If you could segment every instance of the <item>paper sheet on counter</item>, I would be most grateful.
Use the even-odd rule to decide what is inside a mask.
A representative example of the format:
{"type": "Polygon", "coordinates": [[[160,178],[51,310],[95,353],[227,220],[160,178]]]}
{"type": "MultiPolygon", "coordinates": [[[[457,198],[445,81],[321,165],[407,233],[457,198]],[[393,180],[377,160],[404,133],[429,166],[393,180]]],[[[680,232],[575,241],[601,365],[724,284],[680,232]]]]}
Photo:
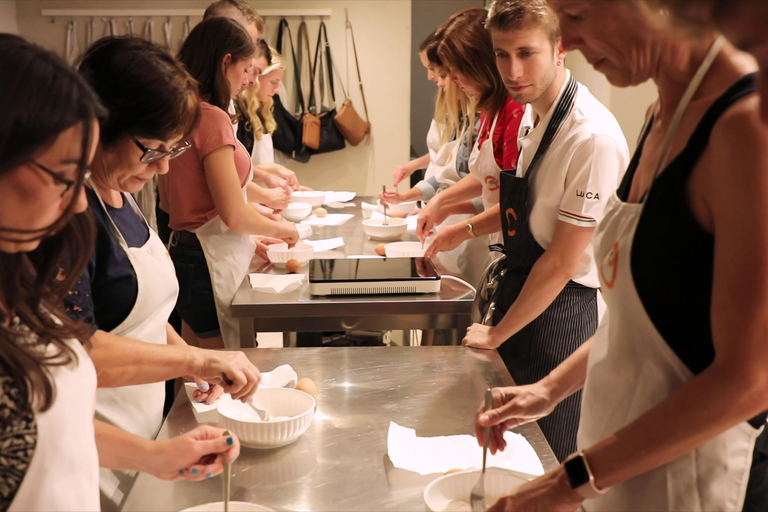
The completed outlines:
{"type": "MultiPolygon", "coordinates": [[[[476,438],[470,435],[462,435],[431,437],[417,437],[414,429],[406,428],[390,421],[388,436],[388,456],[395,467],[416,472],[422,475],[441,473],[456,469],[480,468],[482,464],[482,447],[478,446],[476,438]]],[[[540,475],[544,473],[542,465],[533,448],[523,436],[509,431],[504,434],[507,445],[505,450],[494,455],[488,453],[487,466],[504,468],[532,475],[540,475]]]]}
{"type": "Polygon", "coordinates": [[[336,237],[336,238],[321,240],[304,240],[305,243],[312,245],[315,253],[334,250],[335,249],[344,246],[345,244],[343,237],[336,237]]]}
{"type": "Polygon", "coordinates": [[[356,196],[356,192],[342,191],[327,191],[325,199],[324,204],[328,204],[334,202],[344,203],[353,200],[356,196]]]}
{"type": "Polygon", "coordinates": [[[249,278],[252,289],[264,293],[286,293],[295,290],[301,286],[307,274],[280,274],[250,273],[249,278]]]}
{"type": "MultiPolygon", "coordinates": [[[[407,224],[407,232],[415,232],[417,225],[418,217],[417,215],[405,216],[407,224]]],[[[379,213],[378,211],[373,211],[370,218],[373,219],[383,219],[384,217],[383,213],[379,213]]]]}
{"type": "Polygon", "coordinates": [[[303,224],[308,224],[312,226],[336,226],[342,224],[353,217],[355,216],[351,214],[328,214],[324,217],[318,217],[314,214],[301,222],[303,224]]]}
{"type": "MultiPolygon", "coordinates": [[[[197,385],[193,382],[185,382],[185,391],[195,413],[198,421],[216,421],[218,416],[216,412],[218,405],[221,401],[231,401],[232,399],[228,393],[225,393],[211,404],[198,403],[194,396],[194,392],[198,389],[197,385]],[[197,416],[205,413],[205,417],[197,416]]],[[[298,379],[296,372],[288,363],[277,367],[273,370],[269,372],[261,372],[262,379],[258,387],[274,388],[283,387],[295,387],[298,379]]]]}

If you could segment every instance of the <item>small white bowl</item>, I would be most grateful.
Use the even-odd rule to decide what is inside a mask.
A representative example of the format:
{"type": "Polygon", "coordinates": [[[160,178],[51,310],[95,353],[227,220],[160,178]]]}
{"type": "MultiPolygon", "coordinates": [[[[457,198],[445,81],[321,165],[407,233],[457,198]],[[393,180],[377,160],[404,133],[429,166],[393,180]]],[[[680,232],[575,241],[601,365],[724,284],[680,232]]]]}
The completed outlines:
{"type": "Polygon", "coordinates": [[[277,267],[285,267],[286,263],[291,259],[297,259],[302,266],[312,259],[314,252],[312,245],[302,242],[298,242],[293,248],[289,249],[287,243],[281,243],[273,244],[268,246],[267,255],[268,259],[277,267]]]}
{"type": "Polygon", "coordinates": [[[292,202],[300,202],[309,203],[313,208],[321,206],[325,201],[326,195],[326,191],[295,191],[291,193],[290,200],[292,202]]]}
{"type": "MultiPolygon", "coordinates": [[[[442,512],[467,510],[471,511],[469,502],[471,493],[480,476],[481,472],[477,470],[449,474],[438,478],[429,484],[424,491],[424,499],[426,507],[429,512],[442,512]]],[[[508,493],[513,489],[534,477],[500,468],[491,467],[486,469],[486,473],[484,485],[486,496],[486,507],[490,507],[503,495],[508,493]]]]}
{"type": "Polygon", "coordinates": [[[407,220],[399,218],[387,218],[387,225],[383,224],[384,220],[382,217],[377,219],[368,219],[362,221],[364,231],[371,239],[380,240],[395,240],[400,238],[407,230],[407,220]]]}
{"type": "Polygon", "coordinates": [[[418,201],[408,201],[395,204],[388,204],[387,209],[393,212],[398,212],[403,214],[407,214],[416,209],[418,205],[418,201]]]}
{"type": "Polygon", "coordinates": [[[305,392],[289,388],[259,388],[254,396],[261,406],[269,412],[272,417],[284,417],[286,418],[262,422],[255,411],[247,404],[233,400],[220,402],[218,406],[219,414],[225,427],[236,434],[243,445],[255,448],[271,448],[284,446],[295,442],[309,427],[313,420],[316,404],[315,398],[305,392]]]}
{"type": "Polygon", "coordinates": [[[401,258],[414,258],[423,257],[425,252],[421,242],[393,242],[385,245],[385,251],[386,257],[401,258]]]}
{"type": "MultiPolygon", "coordinates": [[[[232,512],[274,512],[274,509],[268,508],[264,506],[253,503],[237,501],[229,501],[229,510],[232,512]]],[[[224,512],[224,501],[202,504],[182,510],[181,512],[224,512]]]]}
{"type": "Polygon", "coordinates": [[[313,233],[312,226],[308,224],[297,223],[295,226],[297,230],[300,239],[304,239],[310,237],[313,233]]]}
{"type": "Polygon", "coordinates": [[[300,222],[310,215],[313,207],[310,203],[296,202],[289,202],[288,206],[280,213],[284,218],[292,222],[300,222]]]}

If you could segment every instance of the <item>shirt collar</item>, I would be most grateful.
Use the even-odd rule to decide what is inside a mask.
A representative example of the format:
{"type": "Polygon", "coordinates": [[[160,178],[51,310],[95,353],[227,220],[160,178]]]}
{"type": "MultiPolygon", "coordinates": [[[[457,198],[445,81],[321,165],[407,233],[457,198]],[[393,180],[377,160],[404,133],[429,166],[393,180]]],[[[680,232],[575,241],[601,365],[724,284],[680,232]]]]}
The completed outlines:
{"type": "Polygon", "coordinates": [[[571,75],[570,71],[566,68],[566,76],[555,100],[542,120],[534,127],[535,112],[530,104],[526,104],[525,109],[520,128],[520,138],[529,141],[537,143],[541,141],[551,118],[568,84],[571,75]]]}

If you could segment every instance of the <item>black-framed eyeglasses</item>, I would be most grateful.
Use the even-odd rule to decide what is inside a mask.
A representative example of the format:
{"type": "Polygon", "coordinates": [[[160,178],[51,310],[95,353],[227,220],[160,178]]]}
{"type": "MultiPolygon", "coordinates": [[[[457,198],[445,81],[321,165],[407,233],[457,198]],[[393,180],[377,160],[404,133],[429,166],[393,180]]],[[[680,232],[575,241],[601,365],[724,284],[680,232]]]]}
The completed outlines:
{"type": "Polygon", "coordinates": [[[164,151],[156,149],[148,148],[139,142],[134,136],[129,134],[129,135],[138,148],[142,150],[143,154],[140,158],[141,163],[150,164],[156,162],[166,156],[170,159],[174,159],[191,147],[191,143],[187,140],[180,146],[170,151],[164,151]]]}
{"type": "MultiPolygon", "coordinates": [[[[58,173],[54,171],[34,160],[30,160],[29,162],[50,176],[56,185],[64,185],[65,189],[61,194],[62,199],[75,185],[77,185],[80,180],[71,180],[63,177],[58,173]]],[[[91,169],[86,169],[83,175],[82,181],[89,179],[91,175],[91,169]]]]}

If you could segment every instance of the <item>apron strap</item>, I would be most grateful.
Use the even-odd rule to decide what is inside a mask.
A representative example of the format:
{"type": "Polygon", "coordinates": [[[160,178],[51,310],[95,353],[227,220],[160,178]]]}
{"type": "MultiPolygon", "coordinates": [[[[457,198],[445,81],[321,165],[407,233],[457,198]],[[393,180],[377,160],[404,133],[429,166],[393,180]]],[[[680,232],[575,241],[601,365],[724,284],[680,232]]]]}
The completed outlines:
{"type": "Polygon", "coordinates": [[[565,90],[558,103],[549,122],[541,141],[533,158],[526,172],[525,176],[529,183],[540,162],[550,146],[562,123],[571,111],[574,104],[578,85],[572,74],[571,75],[565,90]]]}

